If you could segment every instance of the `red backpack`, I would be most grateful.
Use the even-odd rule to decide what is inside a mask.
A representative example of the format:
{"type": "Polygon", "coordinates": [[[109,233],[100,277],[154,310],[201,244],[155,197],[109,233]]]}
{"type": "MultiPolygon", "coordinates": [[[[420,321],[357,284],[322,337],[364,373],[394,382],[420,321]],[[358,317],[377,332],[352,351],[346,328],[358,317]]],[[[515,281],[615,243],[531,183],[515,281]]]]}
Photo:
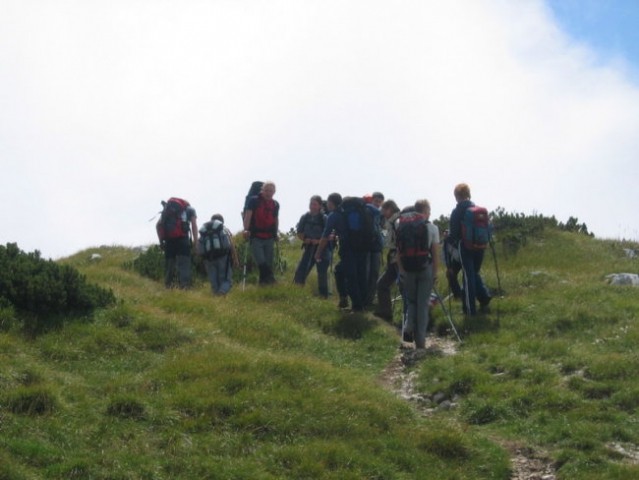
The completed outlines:
{"type": "Polygon", "coordinates": [[[187,237],[189,234],[189,224],[186,209],[190,206],[189,202],[183,199],[175,197],[171,197],[167,202],[162,201],[163,209],[161,215],[159,231],[161,240],[187,237]]]}
{"type": "Polygon", "coordinates": [[[251,234],[256,237],[264,239],[277,237],[277,220],[279,212],[279,203],[275,200],[268,201],[260,195],[258,195],[251,219],[251,234]]]}
{"type": "Polygon", "coordinates": [[[415,272],[424,270],[432,260],[430,241],[428,227],[429,222],[424,215],[414,212],[408,212],[401,215],[398,220],[396,235],[396,239],[397,249],[402,266],[407,272],[415,272]]]}

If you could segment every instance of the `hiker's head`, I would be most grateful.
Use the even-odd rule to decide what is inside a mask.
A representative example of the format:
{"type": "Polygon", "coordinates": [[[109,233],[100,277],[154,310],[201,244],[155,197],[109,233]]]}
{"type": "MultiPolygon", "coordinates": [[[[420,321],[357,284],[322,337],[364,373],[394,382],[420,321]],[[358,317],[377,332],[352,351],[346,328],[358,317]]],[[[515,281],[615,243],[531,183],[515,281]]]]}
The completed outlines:
{"type": "Polygon", "coordinates": [[[429,218],[431,213],[430,210],[431,210],[429,201],[425,199],[420,199],[415,202],[414,208],[416,212],[423,215],[427,218],[429,218]]]}
{"type": "Polygon", "coordinates": [[[317,195],[313,195],[310,199],[309,208],[310,212],[314,215],[320,213],[323,204],[321,196],[317,195]]]}
{"type": "Polygon", "coordinates": [[[468,200],[471,198],[470,189],[467,183],[461,183],[457,185],[456,184],[454,191],[454,195],[457,202],[461,201],[468,200]]]}
{"type": "Polygon", "coordinates": [[[333,211],[335,210],[341,205],[342,201],[342,196],[338,193],[332,193],[328,196],[327,201],[327,207],[328,211],[333,211]]]}
{"type": "Polygon", "coordinates": [[[390,200],[385,201],[381,206],[382,215],[387,219],[391,217],[395,214],[400,211],[400,210],[398,206],[394,200],[388,199],[390,200]]]}
{"type": "Polygon", "coordinates": [[[375,207],[379,209],[383,206],[383,203],[385,199],[385,198],[382,192],[377,191],[372,194],[372,202],[375,207]]]}
{"type": "Polygon", "coordinates": [[[262,194],[265,198],[270,199],[275,195],[276,189],[275,183],[271,181],[268,181],[263,184],[261,191],[262,194]]]}
{"type": "Polygon", "coordinates": [[[213,222],[216,220],[217,220],[222,223],[224,223],[224,219],[222,215],[218,213],[215,214],[211,216],[211,222],[213,222]]]}

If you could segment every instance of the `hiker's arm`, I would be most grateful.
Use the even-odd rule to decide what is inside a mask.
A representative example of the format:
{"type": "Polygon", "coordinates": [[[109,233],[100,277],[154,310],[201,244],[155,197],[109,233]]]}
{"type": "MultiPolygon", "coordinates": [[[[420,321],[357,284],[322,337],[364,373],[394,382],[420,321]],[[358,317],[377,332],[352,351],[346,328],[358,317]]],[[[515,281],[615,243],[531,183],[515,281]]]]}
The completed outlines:
{"type": "Polygon", "coordinates": [[[197,245],[198,241],[198,231],[197,222],[197,218],[195,215],[191,217],[191,222],[190,220],[191,226],[191,230],[193,238],[194,245],[197,245]]]}
{"type": "Polygon", "coordinates": [[[440,256],[440,247],[439,243],[434,243],[431,245],[432,265],[433,281],[436,282],[437,280],[437,276],[439,268],[440,256]]]}
{"type": "Polygon", "coordinates": [[[319,242],[318,246],[315,253],[315,261],[319,263],[320,261],[321,263],[322,254],[328,243],[328,238],[326,237],[322,237],[319,242]]]}
{"type": "Polygon", "coordinates": [[[247,239],[250,237],[250,228],[251,220],[253,212],[252,210],[246,210],[244,216],[243,225],[244,229],[243,234],[244,238],[247,239]]]}
{"type": "Polygon", "coordinates": [[[159,220],[156,224],[156,230],[159,242],[162,244],[161,227],[161,220],[159,220]]]}

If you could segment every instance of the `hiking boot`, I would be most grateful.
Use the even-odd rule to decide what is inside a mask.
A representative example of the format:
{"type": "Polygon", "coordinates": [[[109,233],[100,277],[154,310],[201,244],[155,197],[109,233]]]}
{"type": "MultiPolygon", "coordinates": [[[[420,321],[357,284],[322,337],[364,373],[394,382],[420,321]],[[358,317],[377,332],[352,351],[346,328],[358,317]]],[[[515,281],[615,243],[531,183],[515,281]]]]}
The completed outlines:
{"type": "Polygon", "coordinates": [[[340,297],[339,303],[338,304],[338,308],[343,309],[345,309],[349,307],[348,298],[346,297],[340,297]]]}
{"type": "Polygon", "coordinates": [[[482,307],[488,307],[493,297],[489,296],[488,297],[480,299],[478,299],[479,305],[482,307]]]}
{"type": "Polygon", "coordinates": [[[402,340],[407,343],[411,343],[414,341],[413,334],[413,333],[406,330],[403,333],[403,335],[402,340]]]}
{"type": "Polygon", "coordinates": [[[391,313],[379,311],[380,310],[375,310],[372,314],[390,323],[393,319],[391,313]]]}

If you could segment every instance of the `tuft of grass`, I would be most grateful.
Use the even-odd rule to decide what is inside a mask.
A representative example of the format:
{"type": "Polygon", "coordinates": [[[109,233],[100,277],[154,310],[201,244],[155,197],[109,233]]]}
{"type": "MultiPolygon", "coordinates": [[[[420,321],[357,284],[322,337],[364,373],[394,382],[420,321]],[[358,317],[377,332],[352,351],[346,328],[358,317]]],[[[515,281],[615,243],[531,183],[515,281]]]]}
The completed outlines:
{"type": "Polygon", "coordinates": [[[51,414],[58,408],[59,404],[57,397],[47,387],[38,386],[36,387],[26,386],[24,387],[19,387],[7,394],[5,400],[8,410],[13,413],[31,416],[37,416],[51,414]]]}

